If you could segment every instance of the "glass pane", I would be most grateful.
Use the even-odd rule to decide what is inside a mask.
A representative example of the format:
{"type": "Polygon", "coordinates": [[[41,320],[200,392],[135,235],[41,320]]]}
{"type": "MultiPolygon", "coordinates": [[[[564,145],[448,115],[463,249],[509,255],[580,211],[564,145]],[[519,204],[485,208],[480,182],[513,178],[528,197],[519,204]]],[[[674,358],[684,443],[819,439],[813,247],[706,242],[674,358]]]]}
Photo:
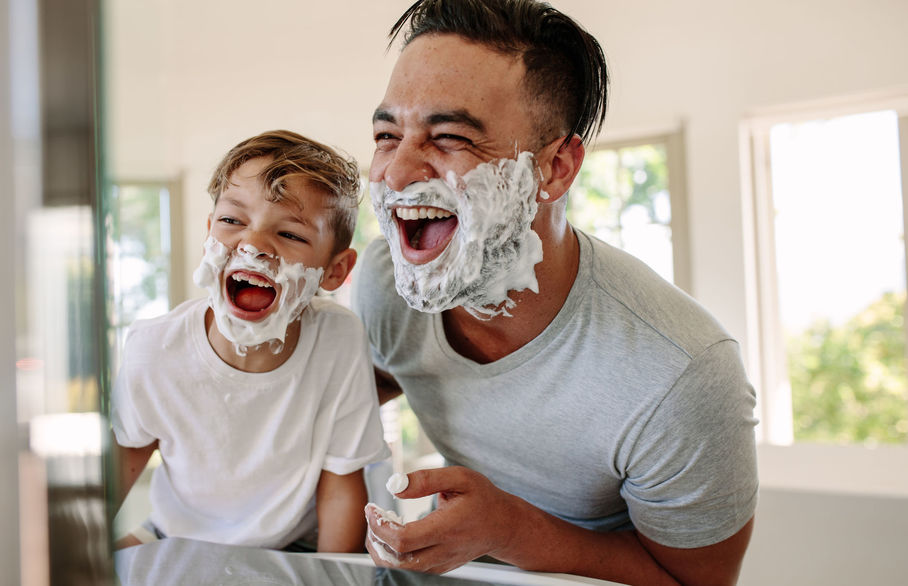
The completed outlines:
{"type": "Polygon", "coordinates": [[[905,258],[897,115],[890,111],[773,127],[770,137],[779,299],[792,393],[795,441],[850,442],[904,442],[908,437],[908,397],[906,375],[904,313],[905,297],[905,258]]]}
{"type": "Polygon", "coordinates": [[[164,185],[115,185],[111,190],[107,235],[108,285],[111,298],[110,321],[117,337],[112,347],[115,356],[121,347],[128,326],[138,319],[150,318],[166,313],[170,306],[169,291],[170,259],[170,192],[164,185]]]}
{"type": "Polygon", "coordinates": [[[638,257],[669,281],[673,280],[673,267],[671,233],[671,209],[665,144],[650,144],[613,150],[605,149],[589,152],[569,195],[568,216],[571,223],[582,230],[638,257]]]}

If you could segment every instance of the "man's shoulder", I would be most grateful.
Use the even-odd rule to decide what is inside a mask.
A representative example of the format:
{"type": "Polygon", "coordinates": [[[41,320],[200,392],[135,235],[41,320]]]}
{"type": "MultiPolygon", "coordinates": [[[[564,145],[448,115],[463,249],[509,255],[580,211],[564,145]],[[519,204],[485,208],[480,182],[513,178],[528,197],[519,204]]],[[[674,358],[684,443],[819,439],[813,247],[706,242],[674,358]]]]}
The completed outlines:
{"type": "Polygon", "coordinates": [[[387,242],[384,238],[380,237],[370,242],[362,253],[361,258],[357,266],[360,271],[369,274],[377,273],[382,275],[393,274],[393,263],[387,242]]]}
{"type": "Polygon", "coordinates": [[[696,354],[715,342],[731,339],[730,335],[709,311],[687,293],[663,278],[644,262],[630,254],[591,236],[580,233],[579,238],[586,238],[591,250],[590,261],[590,278],[596,291],[626,312],[629,318],[643,323],[689,354],[696,354]]]}
{"type": "Polygon", "coordinates": [[[389,310],[389,305],[405,305],[404,301],[397,295],[394,274],[394,267],[389,248],[386,241],[382,238],[377,238],[371,242],[363,252],[353,274],[352,297],[352,308],[355,313],[365,319],[365,315],[371,312],[376,306],[380,307],[379,314],[389,310]]]}

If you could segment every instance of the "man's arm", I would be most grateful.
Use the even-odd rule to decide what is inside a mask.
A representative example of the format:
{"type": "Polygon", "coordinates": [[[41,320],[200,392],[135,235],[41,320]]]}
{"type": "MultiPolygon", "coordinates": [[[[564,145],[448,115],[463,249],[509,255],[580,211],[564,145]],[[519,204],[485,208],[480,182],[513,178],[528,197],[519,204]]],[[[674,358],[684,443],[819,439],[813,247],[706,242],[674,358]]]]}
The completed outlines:
{"type": "Polygon", "coordinates": [[[347,552],[358,553],[363,551],[366,533],[366,525],[363,519],[362,512],[368,500],[363,471],[361,469],[350,474],[338,475],[325,470],[321,472],[316,492],[316,501],[318,524],[318,541],[317,548],[319,552],[347,552]]]}
{"type": "Polygon", "coordinates": [[[661,546],[634,531],[599,533],[578,527],[546,513],[519,498],[498,489],[483,476],[466,468],[453,467],[411,473],[409,487],[398,495],[403,498],[415,498],[438,493],[438,508],[426,517],[403,526],[379,519],[376,509],[368,508],[366,516],[375,537],[397,553],[398,563],[390,564],[387,550],[380,555],[374,550],[382,544],[370,541],[366,543],[376,564],[436,573],[446,572],[485,554],[527,570],[568,573],[633,584],[735,584],[752,529],[752,519],[735,535],[715,545],[692,549],[680,549],[661,546]]]}

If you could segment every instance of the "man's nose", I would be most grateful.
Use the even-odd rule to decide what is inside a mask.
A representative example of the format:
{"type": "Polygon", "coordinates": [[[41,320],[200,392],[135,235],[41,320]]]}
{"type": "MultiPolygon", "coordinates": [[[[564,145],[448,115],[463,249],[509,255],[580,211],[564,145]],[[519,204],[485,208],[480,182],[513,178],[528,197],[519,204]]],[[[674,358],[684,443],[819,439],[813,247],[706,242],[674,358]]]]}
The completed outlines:
{"type": "Polygon", "coordinates": [[[387,186],[396,191],[401,191],[410,184],[425,181],[438,176],[435,170],[427,158],[425,153],[419,146],[405,139],[401,141],[390,156],[389,160],[383,170],[380,180],[384,180],[387,186]]]}

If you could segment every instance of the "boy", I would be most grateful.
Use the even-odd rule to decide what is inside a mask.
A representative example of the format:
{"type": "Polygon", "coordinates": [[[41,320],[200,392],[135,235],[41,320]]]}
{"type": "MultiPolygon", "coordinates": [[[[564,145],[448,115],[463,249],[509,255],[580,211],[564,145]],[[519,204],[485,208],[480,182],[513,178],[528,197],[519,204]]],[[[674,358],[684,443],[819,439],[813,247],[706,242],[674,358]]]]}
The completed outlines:
{"type": "Polygon", "coordinates": [[[390,455],[382,437],[372,368],[363,326],[351,312],[323,298],[313,296],[319,287],[331,291],[342,285],[355,263],[357,253],[349,247],[357,215],[359,178],[356,165],[325,146],[288,131],[272,131],[241,142],[228,153],[215,172],[208,189],[214,201],[203,259],[193,278],[208,293],[208,298],[187,301],[160,318],[135,322],[126,340],[123,364],[113,391],[111,417],[121,459],[120,505],[155,449],[160,451],[163,465],[155,470],[151,484],[152,515],[146,524],[115,544],[121,548],[166,536],[280,549],[294,543],[316,544],[319,551],[364,551],[365,530],[363,510],[367,500],[362,467],[390,455]]]}

